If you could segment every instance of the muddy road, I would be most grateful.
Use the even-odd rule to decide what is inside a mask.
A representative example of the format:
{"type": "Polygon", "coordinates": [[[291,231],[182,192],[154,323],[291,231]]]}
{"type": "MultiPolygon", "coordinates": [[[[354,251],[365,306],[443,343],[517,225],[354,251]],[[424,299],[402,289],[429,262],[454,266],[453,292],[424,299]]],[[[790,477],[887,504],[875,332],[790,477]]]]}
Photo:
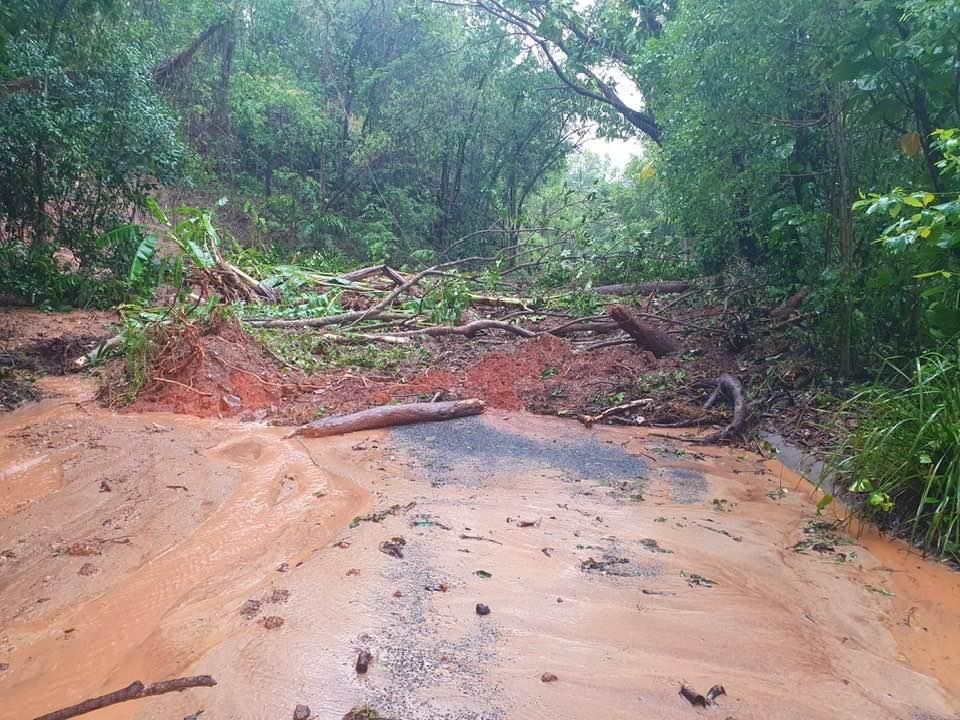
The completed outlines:
{"type": "Polygon", "coordinates": [[[810,488],[780,465],[741,451],[694,447],[634,430],[584,429],[574,423],[493,409],[480,418],[326,439],[286,439],[287,430],[254,424],[159,414],[114,414],[89,401],[94,390],[77,379],[46,379],[43,388],[56,396],[0,418],[0,720],[28,718],[130,684],[205,672],[219,684],[109,707],[87,718],[185,718],[203,709],[202,720],[289,718],[298,702],[331,720],[366,702],[386,717],[402,719],[689,718],[702,714],[734,719],[953,718],[960,712],[960,577],[868,532],[858,539],[837,531],[817,513],[810,488]],[[677,693],[683,681],[700,692],[721,683],[727,691],[707,710],[695,708],[677,693]],[[359,676],[354,665],[361,649],[372,653],[369,671],[359,676]]]}

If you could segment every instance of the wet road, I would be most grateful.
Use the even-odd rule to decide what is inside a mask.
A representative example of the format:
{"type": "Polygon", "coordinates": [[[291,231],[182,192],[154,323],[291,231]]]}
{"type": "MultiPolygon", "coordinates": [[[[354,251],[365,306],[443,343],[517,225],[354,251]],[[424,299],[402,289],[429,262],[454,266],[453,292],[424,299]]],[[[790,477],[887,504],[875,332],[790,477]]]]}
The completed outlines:
{"type": "Polygon", "coordinates": [[[744,452],[690,446],[621,429],[585,429],[563,421],[492,410],[480,418],[319,440],[286,439],[282,429],[165,415],[118,415],[53,399],[0,418],[0,664],[0,718],[26,718],[141,680],[210,673],[219,685],[120,705],[88,715],[92,718],[183,718],[202,709],[207,719],[290,717],[297,702],[311,706],[315,717],[333,719],[366,702],[386,717],[409,719],[688,718],[696,711],[677,693],[683,681],[702,692],[718,682],[726,688],[715,709],[725,718],[949,718],[959,711],[960,579],[873,535],[860,542],[830,528],[806,486],[780,466],[744,452]],[[360,649],[373,655],[368,673],[358,676],[354,665],[360,649]],[[401,548],[402,558],[380,551],[384,541],[401,548]],[[477,602],[490,606],[490,615],[477,615],[477,602]]]}

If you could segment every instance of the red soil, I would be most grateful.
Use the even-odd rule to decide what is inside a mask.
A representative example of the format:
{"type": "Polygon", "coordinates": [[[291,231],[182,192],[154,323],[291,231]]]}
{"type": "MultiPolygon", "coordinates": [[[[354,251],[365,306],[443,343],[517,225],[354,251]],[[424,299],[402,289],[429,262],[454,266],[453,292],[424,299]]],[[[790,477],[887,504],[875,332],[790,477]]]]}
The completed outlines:
{"type": "Polygon", "coordinates": [[[518,341],[510,351],[490,352],[459,375],[446,370],[432,369],[404,383],[381,388],[369,398],[373,404],[385,403],[401,394],[431,396],[439,392],[450,398],[478,397],[496,408],[542,411],[548,408],[554,411],[565,408],[579,409],[610,387],[631,379],[620,365],[627,364],[633,368],[645,367],[653,361],[652,355],[623,347],[605,349],[592,353],[575,353],[568,341],[553,336],[545,335],[534,339],[518,341]]]}
{"type": "Polygon", "coordinates": [[[284,399],[300,393],[303,379],[289,377],[282,372],[273,358],[253,339],[233,323],[224,323],[213,333],[202,335],[186,335],[168,345],[177,352],[174,358],[162,351],[151,363],[152,376],[129,410],[133,412],[164,411],[196,415],[202,417],[239,415],[251,419],[258,419],[278,411],[284,399]]]}

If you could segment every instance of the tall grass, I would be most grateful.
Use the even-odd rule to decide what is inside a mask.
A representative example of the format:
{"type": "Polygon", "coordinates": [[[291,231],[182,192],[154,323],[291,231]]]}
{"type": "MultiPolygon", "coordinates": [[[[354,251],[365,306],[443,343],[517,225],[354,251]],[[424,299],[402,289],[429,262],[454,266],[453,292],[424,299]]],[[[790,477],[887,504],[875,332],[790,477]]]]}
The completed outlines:
{"type": "Polygon", "coordinates": [[[893,374],[891,384],[870,386],[852,399],[851,405],[858,415],[858,425],[839,447],[831,464],[838,477],[848,482],[850,491],[863,495],[865,508],[896,522],[905,522],[914,542],[944,556],[960,556],[960,355],[954,351],[948,354],[929,352],[920,356],[906,369],[887,363],[893,374]]]}

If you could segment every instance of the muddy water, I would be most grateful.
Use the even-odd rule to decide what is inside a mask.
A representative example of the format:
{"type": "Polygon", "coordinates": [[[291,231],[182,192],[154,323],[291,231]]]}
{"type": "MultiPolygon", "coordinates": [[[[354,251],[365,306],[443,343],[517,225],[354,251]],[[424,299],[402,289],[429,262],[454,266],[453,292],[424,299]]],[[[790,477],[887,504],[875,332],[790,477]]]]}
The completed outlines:
{"type": "Polygon", "coordinates": [[[219,686],[115,706],[89,717],[180,719],[203,708],[205,718],[289,717],[296,702],[310,704],[316,718],[336,718],[363,701],[394,718],[689,718],[694,710],[676,693],[683,681],[703,692],[718,682],[728,691],[717,703],[723,718],[948,718],[959,712],[960,579],[879,537],[847,538],[816,526],[815,499],[796,475],[752,455],[689,446],[624,430],[582,428],[560,421],[492,411],[482,418],[322,440],[290,441],[281,429],[162,415],[113,415],[82,401],[84,389],[71,384],[59,389],[74,395],[43,402],[0,419],[0,567],[0,720],[29,717],[127,684],[196,673],[211,673],[219,686]],[[353,664],[360,648],[374,653],[369,673],[358,677],[353,664]],[[380,543],[398,536],[404,539],[402,559],[380,552],[380,543]],[[353,517],[399,505],[379,522],[350,523],[353,517]],[[492,608],[484,618],[474,612],[479,601],[492,608]]]}

